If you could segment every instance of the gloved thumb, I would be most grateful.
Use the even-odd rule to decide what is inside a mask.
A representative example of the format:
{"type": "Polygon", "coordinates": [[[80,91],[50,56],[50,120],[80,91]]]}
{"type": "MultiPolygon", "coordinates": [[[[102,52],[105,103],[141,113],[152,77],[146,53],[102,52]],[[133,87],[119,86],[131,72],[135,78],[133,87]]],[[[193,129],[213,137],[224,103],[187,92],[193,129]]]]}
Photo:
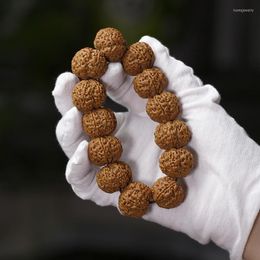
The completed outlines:
{"type": "Polygon", "coordinates": [[[117,62],[112,62],[114,63],[109,63],[108,67],[105,73],[101,78],[101,80],[106,86],[107,91],[110,95],[112,99],[113,96],[113,92],[116,92],[120,87],[124,81],[126,76],[126,74],[125,74],[122,66],[121,63],[117,62]]]}
{"type": "Polygon", "coordinates": [[[133,79],[134,77],[126,74],[121,63],[119,62],[109,63],[108,68],[104,75],[101,77],[101,81],[105,84],[106,88],[107,95],[114,101],[123,106],[127,108],[128,110],[138,114],[145,114],[145,106],[146,102],[136,94],[132,85],[133,79]]]}
{"type": "MultiPolygon", "coordinates": [[[[127,75],[124,71],[122,64],[119,62],[111,62],[113,63],[109,63],[108,68],[104,75],[101,78],[101,80],[104,84],[106,88],[106,92],[109,97],[114,101],[119,104],[125,107],[129,110],[132,110],[131,106],[136,104],[136,102],[133,102],[132,95],[131,96],[131,102],[129,102],[129,92],[131,89],[132,80],[133,77],[127,75]]],[[[134,92],[134,96],[136,95],[134,92]]]]}

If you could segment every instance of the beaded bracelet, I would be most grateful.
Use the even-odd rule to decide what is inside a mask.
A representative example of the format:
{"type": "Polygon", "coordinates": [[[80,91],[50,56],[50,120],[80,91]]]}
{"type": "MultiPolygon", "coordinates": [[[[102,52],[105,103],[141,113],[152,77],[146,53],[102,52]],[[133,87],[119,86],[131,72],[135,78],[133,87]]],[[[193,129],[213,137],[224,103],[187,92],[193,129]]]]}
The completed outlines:
{"type": "Polygon", "coordinates": [[[109,194],[120,190],[118,205],[121,214],[133,217],[141,217],[147,212],[150,203],[155,202],[161,208],[175,208],[185,200],[186,190],[180,179],[188,175],[193,166],[193,154],[185,147],[191,138],[191,133],[184,121],[176,119],[180,113],[180,102],[174,93],[165,90],[168,84],[167,76],[158,68],[153,67],[155,57],[151,48],[147,43],[141,42],[134,43],[128,47],[121,32],[113,28],[105,28],[98,31],[94,41],[95,49],[87,47],[80,50],[75,54],[72,60],[72,71],[81,81],[74,86],[72,97],[73,103],[83,115],[82,120],[83,131],[91,138],[87,150],[89,159],[94,165],[103,166],[96,174],[96,179],[98,187],[109,194]],[[117,122],[114,112],[110,109],[102,106],[106,98],[106,89],[100,78],[107,71],[108,62],[117,62],[121,61],[125,72],[134,77],[133,84],[136,93],[141,97],[147,99],[146,112],[152,120],[159,123],[156,128],[154,134],[155,142],[160,148],[165,150],[161,155],[159,161],[160,170],[167,175],[160,178],[153,184],[151,188],[143,183],[133,181],[133,176],[130,166],[126,163],[120,160],[123,150],[120,140],[112,135],[117,126],[117,122]]]}

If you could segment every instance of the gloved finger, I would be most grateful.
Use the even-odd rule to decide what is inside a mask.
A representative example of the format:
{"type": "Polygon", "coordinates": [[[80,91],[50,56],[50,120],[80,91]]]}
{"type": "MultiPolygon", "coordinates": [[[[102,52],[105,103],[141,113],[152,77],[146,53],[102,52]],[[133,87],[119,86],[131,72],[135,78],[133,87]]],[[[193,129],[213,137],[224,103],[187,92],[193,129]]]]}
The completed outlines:
{"type": "Polygon", "coordinates": [[[69,184],[73,184],[74,185],[82,183],[83,179],[84,179],[85,183],[87,180],[89,184],[93,181],[94,175],[91,171],[91,164],[88,158],[87,153],[87,149],[88,143],[85,139],[84,141],[80,142],[75,152],[72,156],[67,165],[65,174],[67,180],[69,184]]]}
{"type": "Polygon", "coordinates": [[[54,97],[55,104],[59,112],[63,115],[69,110],[73,107],[72,98],[71,96],[73,88],[79,81],[79,80],[74,74],[69,72],[66,72],[59,75],[56,81],[54,89],[52,92],[52,94],[54,97]]]}
{"type": "Polygon", "coordinates": [[[81,112],[78,111],[76,107],[72,107],[61,119],[58,123],[56,129],[56,135],[57,139],[65,154],[70,158],[75,151],[81,141],[82,142],[86,137],[82,131],[82,116],[81,112]]]}
{"type": "Polygon", "coordinates": [[[109,63],[108,68],[104,75],[101,78],[101,80],[104,84],[105,82],[106,89],[110,97],[113,98],[113,93],[118,91],[118,90],[121,86],[127,76],[124,72],[122,65],[120,62],[111,62],[113,63],[109,63]]]}
{"type": "Polygon", "coordinates": [[[101,79],[103,83],[105,83],[107,91],[107,94],[111,99],[127,108],[129,112],[130,111],[136,113],[144,113],[146,104],[145,100],[139,97],[135,92],[132,83],[134,77],[127,75],[124,71],[121,63],[110,63],[106,72],[101,79]]]}
{"type": "Polygon", "coordinates": [[[114,193],[110,194],[104,192],[97,186],[96,179],[96,173],[100,168],[90,163],[87,153],[87,149],[88,143],[87,141],[82,141],[69,161],[66,168],[66,177],[67,181],[71,184],[73,190],[80,198],[85,200],[90,199],[94,201],[97,204],[101,206],[112,205],[116,205],[118,200],[119,192],[114,193]]]}
{"type": "Polygon", "coordinates": [[[117,121],[117,125],[116,128],[112,134],[116,136],[118,132],[121,128],[126,118],[127,113],[125,112],[116,112],[115,115],[117,121]]]}
{"type": "Polygon", "coordinates": [[[140,40],[140,42],[146,42],[152,48],[155,55],[155,59],[154,66],[159,68],[165,73],[167,77],[169,82],[168,89],[174,91],[178,94],[179,91],[200,86],[202,85],[202,81],[194,75],[192,68],[186,65],[182,62],[170,56],[168,48],[164,46],[161,42],[154,38],[149,36],[143,36],[140,40]]]}
{"type": "MultiPolygon", "coordinates": [[[[83,132],[82,125],[82,115],[80,111],[78,111],[76,107],[72,107],[61,119],[58,123],[56,129],[56,135],[57,139],[65,154],[70,158],[77,148],[79,144],[80,143],[84,140],[89,140],[89,137],[83,132]]],[[[115,136],[117,132],[120,128],[123,123],[126,114],[123,112],[119,112],[121,113],[115,113],[115,114],[117,121],[117,125],[115,130],[113,134],[115,134],[115,136]]]]}
{"type": "Polygon", "coordinates": [[[105,84],[106,88],[107,94],[111,99],[127,108],[130,109],[136,105],[135,98],[136,100],[136,96],[135,92],[134,95],[129,94],[129,93],[132,89],[132,81],[133,77],[130,76],[125,73],[122,64],[118,62],[112,62],[114,63],[109,63],[108,68],[105,74],[101,77],[101,81],[105,84]],[[129,98],[131,95],[131,101],[129,104],[129,98]]]}

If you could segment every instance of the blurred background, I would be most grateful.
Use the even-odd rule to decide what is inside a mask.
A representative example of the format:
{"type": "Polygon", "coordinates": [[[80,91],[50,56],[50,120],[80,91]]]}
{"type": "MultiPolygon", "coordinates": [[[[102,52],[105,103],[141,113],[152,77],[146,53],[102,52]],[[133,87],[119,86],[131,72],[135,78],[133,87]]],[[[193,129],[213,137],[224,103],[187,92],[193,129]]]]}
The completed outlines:
{"type": "MultiPolygon", "coordinates": [[[[221,260],[228,259],[227,253],[211,243],[205,247],[183,235],[152,223],[120,216],[116,209],[109,207],[100,208],[91,202],[79,200],[65,181],[64,174],[67,159],[61,150],[55,138],[55,127],[60,116],[55,107],[51,93],[57,76],[64,71],[69,71],[71,58],[78,49],[92,44],[96,31],[103,27],[113,26],[121,30],[129,43],[137,42],[141,36],[146,34],[157,37],[169,48],[172,55],[194,68],[195,73],[205,82],[214,85],[222,96],[222,105],[246,130],[253,139],[260,143],[260,125],[258,118],[260,111],[260,29],[259,1],[245,0],[214,0],[210,1],[164,0],[109,0],[105,1],[69,0],[10,0],[0,2],[0,119],[1,146],[0,217],[0,259],[123,259],[172,259],[221,260]],[[249,13],[234,12],[236,8],[254,9],[249,13]]],[[[108,100],[107,105],[118,111],[124,111],[125,109],[108,100]]]]}

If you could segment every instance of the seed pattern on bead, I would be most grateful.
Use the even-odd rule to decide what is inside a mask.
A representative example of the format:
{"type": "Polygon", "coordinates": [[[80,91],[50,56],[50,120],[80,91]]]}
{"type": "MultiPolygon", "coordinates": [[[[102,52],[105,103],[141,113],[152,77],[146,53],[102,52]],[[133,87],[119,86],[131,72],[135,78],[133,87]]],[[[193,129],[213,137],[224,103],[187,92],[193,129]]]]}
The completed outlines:
{"type": "Polygon", "coordinates": [[[166,87],[168,85],[168,81],[166,76],[165,75],[159,68],[154,67],[152,68],[143,70],[143,72],[139,74],[134,78],[133,82],[134,88],[136,92],[140,97],[145,98],[150,98],[156,95],[161,93],[166,87]]]}
{"type": "Polygon", "coordinates": [[[116,127],[117,123],[116,118],[114,113],[111,109],[107,108],[99,108],[94,110],[93,110],[88,113],[84,114],[82,120],[83,130],[92,138],[104,136],[112,134],[116,127]]]}
{"type": "Polygon", "coordinates": [[[168,121],[168,122],[157,125],[154,135],[155,139],[155,143],[162,149],[169,150],[167,149],[176,148],[180,148],[186,145],[187,145],[191,138],[191,133],[188,127],[185,123],[184,121],[179,120],[176,120],[172,121],[168,121]]]}
{"type": "Polygon", "coordinates": [[[126,42],[121,32],[117,29],[108,27],[109,28],[104,28],[98,31],[95,38],[94,43],[95,48],[101,51],[109,61],[113,62],[118,61],[120,61],[126,50],[127,49],[126,42]]]}
{"type": "Polygon", "coordinates": [[[176,96],[173,93],[166,91],[160,94],[148,99],[146,107],[146,111],[149,116],[152,120],[160,123],[164,123],[168,121],[174,120],[178,115],[180,111],[179,104],[179,102],[176,96]]]}
{"type": "Polygon", "coordinates": [[[123,67],[126,73],[130,75],[134,76],[140,73],[145,69],[150,68],[153,66],[154,60],[155,59],[154,54],[151,48],[147,43],[142,42],[138,42],[131,45],[126,52],[123,57],[122,60],[123,67]]]}
{"type": "Polygon", "coordinates": [[[111,193],[122,190],[128,185],[132,178],[132,174],[130,166],[125,163],[121,161],[116,161],[118,162],[111,163],[100,169],[100,170],[96,175],[96,180],[99,187],[99,188],[108,193],[111,193]]]}
{"type": "Polygon", "coordinates": [[[163,208],[173,208],[179,206],[183,201],[185,197],[185,190],[182,184],[177,182],[179,181],[178,180],[167,176],[159,178],[152,187],[153,199],[158,205],[159,206],[163,208]]]}
{"type": "Polygon", "coordinates": [[[104,86],[99,82],[95,80],[91,79],[87,80],[83,80],[76,84],[73,90],[72,95],[72,100],[74,105],[83,113],[85,113],[97,108],[99,108],[104,102],[106,98],[106,90],[104,86]]]}
{"type": "Polygon", "coordinates": [[[138,182],[132,182],[123,190],[119,197],[119,208],[122,214],[127,216],[136,217],[140,217],[144,215],[148,209],[149,203],[152,199],[152,192],[150,188],[146,185],[142,183],[138,182]]]}
{"type": "Polygon", "coordinates": [[[172,148],[172,149],[164,151],[161,156],[159,161],[159,165],[162,172],[171,177],[184,177],[188,175],[191,170],[193,166],[193,156],[191,152],[185,148],[182,148],[178,149],[172,148]]]}
{"type": "Polygon", "coordinates": [[[97,50],[92,48],[87,47],[78,51],[74,56],[71,63],[72,72],[81,79],[98,79],[104,74],[107,69],[108,64],[103,53],[97,50]]]}
{"type": "Polygon", "coordinates": [[[98,137],[91,140],[88,145],[88,155],[91,162],[99,166],[100,166],[113,162],[117,161],[120,157],[123,151],[121,143],[118,138],[117,138],[113,136],[107,136],[103,137],[98,137]]]}

